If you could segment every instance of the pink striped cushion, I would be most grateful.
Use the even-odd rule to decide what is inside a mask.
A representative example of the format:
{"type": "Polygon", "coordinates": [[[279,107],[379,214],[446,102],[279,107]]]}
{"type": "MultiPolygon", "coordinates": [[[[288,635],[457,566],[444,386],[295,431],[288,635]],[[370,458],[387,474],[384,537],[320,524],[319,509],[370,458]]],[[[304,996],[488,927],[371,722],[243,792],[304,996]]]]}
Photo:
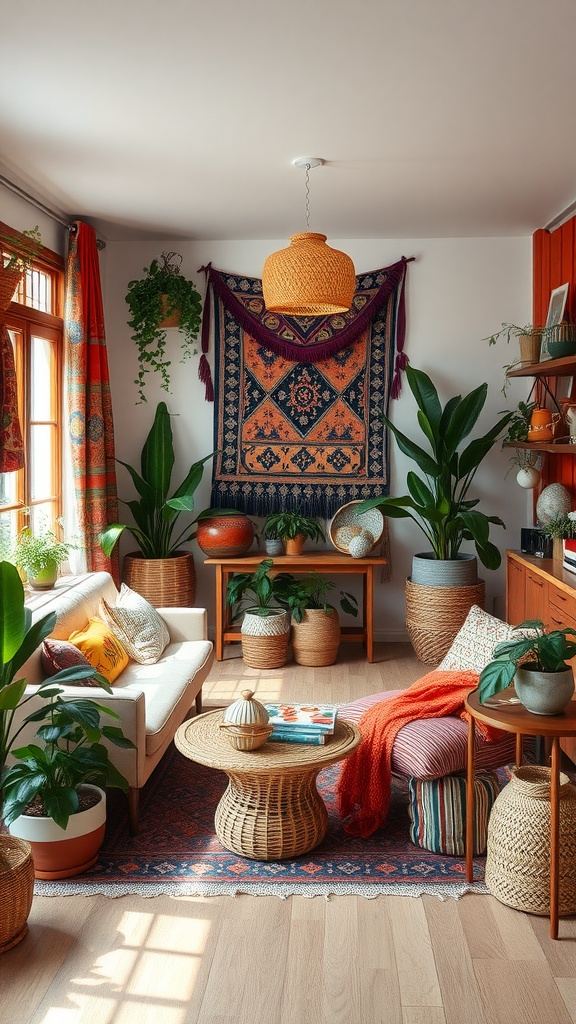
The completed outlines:
{"type": "MultiPolygon", "coordinates": [[[[443,718],[423,719],[409,723],[400,730],[394,743],[392,765],[392,771],[398,775],[423,779],[431,779],[466,770],[468,724],[458,717],[448,716],[443,718]]],[[[515,761],[515,736],[511,734],[496,742],[486,742],[477,733],[475,767],[479,769],[492,769],[515,761]]],[[[357,723],[366,709],[375,704],[398,695],[402,690],[393,690],[367,696],[342,707],[337,711],[340,717],[357,723]]]]}

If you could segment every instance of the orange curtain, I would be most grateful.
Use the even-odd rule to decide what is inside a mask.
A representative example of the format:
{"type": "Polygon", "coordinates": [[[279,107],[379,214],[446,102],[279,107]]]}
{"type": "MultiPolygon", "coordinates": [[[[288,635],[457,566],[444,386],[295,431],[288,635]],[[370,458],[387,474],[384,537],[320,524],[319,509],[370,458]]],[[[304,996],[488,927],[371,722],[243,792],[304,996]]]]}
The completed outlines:
{"type": "Polygon", "coordinates": [[[66,271],[65,322],[66,388],[68,399],[68,428],[78,525],[86,552],[86,566],[89,571],[104,570],[111,572],[117,583],[119,578],[117,553],[110,559],[105,556],[97,538],[104,527],[118,520],[115,462],[115,448],[98,255],[94,228],[80,221],[72,225],[66,271]]]}

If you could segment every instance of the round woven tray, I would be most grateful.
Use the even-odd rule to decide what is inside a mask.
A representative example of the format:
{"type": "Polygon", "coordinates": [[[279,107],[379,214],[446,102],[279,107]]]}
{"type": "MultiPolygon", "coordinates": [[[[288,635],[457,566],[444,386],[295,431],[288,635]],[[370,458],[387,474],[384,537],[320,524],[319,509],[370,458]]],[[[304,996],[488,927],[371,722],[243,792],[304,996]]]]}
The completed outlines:
{"type": "MultiPolygon", "coordinates": [[[[538,915],[548,915],[550,911],[550,769],[544,766],[532,765],[519,767],[513,772],[510,783],[504,788],[495,801],[489,821],[485,881],[492,894],[503,903],[519,910],[538,915]]],[[[559,910],[560,915],[574,914],[576,910],[576,788],[570,784],[567,776],[561,773],[559,798],[560,810],[559,910]]]]}
{"type": "Polygon", "coordinates": [[[384,531],[384,518],[381,512],[375,508],[363,513],[359,516],[355,513],[356,507],[362,503],[358,501],[353,501],[344,505],[336,512],[329,525],[329,537],[331,542],[336,549],[344,553],[349,553],[348,545],[350,537],[346,537],[346,528],[365,530],[369,531],[375,539],[370,551],[374,550],[380,542],[384,531]],[[338,532],[344,528],[344,535],[344,540],[339,539],[338,532]]]}
{"type": "Polygon", "coordinates": [[[123,567],[123,581],[155,607],[190,607],[194,605],[196,594],[196,575],[192,553],[180,552],[173,557],[164,559],[147,559],[133,552],[124,556],[123,567]]]}
{"type": "Polygon", "coordinates": [[[484,608],[485,592],[485,582],[481,579],[475,586],[455,587],[440,587],[415,584],[408,578],[406,584],[406,623],[409,635],[417,657],[423,663],[435,665],[441,661],[451,646],[468,613],[473,605],[484,608]]]}
{"type": "Polygon", "coordinates": [[[29,842],[3,833],[0,837],[0,954],[11,948],[24,938],[28,929],[27,921],[32,902],[34,885],[34,869],[29,842]]]}

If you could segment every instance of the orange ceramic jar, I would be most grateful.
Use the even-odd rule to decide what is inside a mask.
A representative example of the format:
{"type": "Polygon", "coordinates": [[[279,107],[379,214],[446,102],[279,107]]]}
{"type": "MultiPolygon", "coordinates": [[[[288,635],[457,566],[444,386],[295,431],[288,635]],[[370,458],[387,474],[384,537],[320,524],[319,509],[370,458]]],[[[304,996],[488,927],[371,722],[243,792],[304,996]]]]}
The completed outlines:
{"type": "Polygon", "coordinates": [[[251,520],[243,514],[229,515],[224,513],[220,516],[216,516],[202,520],[197,523],[197,542],[202,551],[209,557],[223,558],[228,557],[237,557],[248,553],[255,536],[254,527],[251,520]]]}
{"type": "Polygon", "coordinates": [[[550,410],[543,408],[535,408],[532,413],[527,438],[528,441],[544,442],[553,440],[553,418],[550,410]]]}

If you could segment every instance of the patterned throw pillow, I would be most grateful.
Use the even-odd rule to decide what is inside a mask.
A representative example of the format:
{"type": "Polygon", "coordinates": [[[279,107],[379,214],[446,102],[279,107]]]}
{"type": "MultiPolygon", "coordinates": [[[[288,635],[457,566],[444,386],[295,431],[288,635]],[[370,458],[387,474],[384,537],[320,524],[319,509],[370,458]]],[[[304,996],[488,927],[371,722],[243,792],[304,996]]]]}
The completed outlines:
{"type": "Polygon", "coordinates": [[[486,612],[475,604],[470,610],[465,621],[456,636],[449,650],[438,667],[439,670],[470,670],[480,673],[492,659],[495,646],[499,643],[513,638],[513,627],[486,612]]]}
{"type": "Polygon", "coordinates": [[[100,600],[99,611],[103,620],[119,639],[131,658],[142,665],[155,664],[161,656],[170,639],[167,627],[155,608],[139,594],[123,584],[114,607],[103,599],[100,600]]]}
{"type": "Polygon", "coordinates": [[[88,624],[84,629],[73,632],[69,637],[69,641],[76,646],[92,666],[104,676],[111,685],[127,665],[129,660],[129,656],[120,641],[102,620],[98,618],[91,618],[88,624]]]}
{"type": "MultiPolygon", "coordinates": [[[[67,668],[74,667],[91,667],[91,664],[76,646],[68,641],[47,638],[42,642],[41,657],[41,662],[44,673],[49,677],[67,668]]],[[[71,685],[97,687],[98,683],[92,678],[80,680],[74,680],[71,685]]]]}

